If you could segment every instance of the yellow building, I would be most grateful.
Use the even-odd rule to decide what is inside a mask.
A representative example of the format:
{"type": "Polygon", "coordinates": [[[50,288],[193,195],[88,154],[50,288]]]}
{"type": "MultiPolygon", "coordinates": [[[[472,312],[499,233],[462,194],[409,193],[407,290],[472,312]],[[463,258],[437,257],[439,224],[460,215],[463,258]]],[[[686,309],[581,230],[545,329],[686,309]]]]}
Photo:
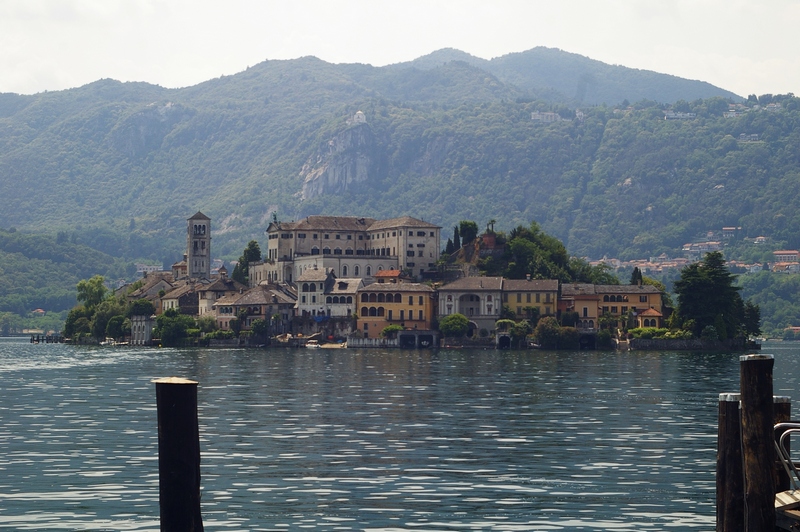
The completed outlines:
{"type": "Polygon", "coordinates": [[[429,286],[418,283],[374,283],[358,290],[358,328],[365,337],[378,338],[385,327],[396,324],[408,329],[425,330],[430,330],[434,311],[434,290],[429,286]]]}
{"type": "Polygon", "coordinates": [[[502,286],[503,305],[509,307],[515,315],[515,319],[519,320],[530,317],[528,309],[537,308],[540,317],[553,316],[557,313],[558,280],[518,280],[504,279],[502,286]]]}
{"type": "Polygon", "coordinates": [[[658,288],[648,285],[597,285],[582,283],[569,283],[562,286],[559,312],[566,312],[573,311],[578,313],[578,320],[576,327],[583,329],[594,329],[599,328],[599,319],[607,314],[617,319],[619,325],[631,312],[637,322],[637,326],[644,326],[646,318],[648,326],[663,327],[663,310],[661,292],[658,288]]]}

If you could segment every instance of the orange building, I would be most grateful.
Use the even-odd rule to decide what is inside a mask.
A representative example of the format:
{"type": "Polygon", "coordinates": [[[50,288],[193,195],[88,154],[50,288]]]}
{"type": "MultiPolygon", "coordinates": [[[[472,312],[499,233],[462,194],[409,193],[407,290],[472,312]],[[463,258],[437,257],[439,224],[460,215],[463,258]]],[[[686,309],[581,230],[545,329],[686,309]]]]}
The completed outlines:
{"type": "Polygon", "coordinates": [[[391,282],[382,283],[378,282],[362,288],[358,291],[358,329],[362,331],[365,337],[378,338],[385,327],[395,324],[407,329],[430,330],[434,311],[434,290],[430,287],[421,283],[391,282]]]}

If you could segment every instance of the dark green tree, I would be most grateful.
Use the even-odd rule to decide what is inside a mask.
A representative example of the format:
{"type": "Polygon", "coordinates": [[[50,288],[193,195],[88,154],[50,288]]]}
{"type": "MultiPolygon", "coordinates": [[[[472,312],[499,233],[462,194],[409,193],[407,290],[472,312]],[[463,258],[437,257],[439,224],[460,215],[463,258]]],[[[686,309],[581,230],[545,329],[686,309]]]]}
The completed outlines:
{"type": "Polygon", "coordinates": [[[462,245],[468,244],[474,241],[477,237],[479,229],[477,223],[473,221],[467,220],[463,220],[459,222],[459,231],[461,239],[462,245]]]}
{"type": "Polygon", "coordinates": [[[534,337],[540,346],[547,349],[555,349],[558,347],[560,332],[560,327],[555,317],[548,316],[541,319],[537,325],[534,332],[534,337]]]}
{"type": "Polygon", "coordinates": [[[725,331],[716,331],[718,336],[733,337],[742,330],[743,314],[739,288],[734,285],[736,276],[729,273],[721,252],[712,252],[705,255],[702,261],[690,265],[682,269],[680,279],[673,284],[678,300],[679,314],[683,322],[693,320],[692,333],[699,337],[706,327],[715,325],[715,323],[724,325],[725,331]]]}
{"type": "Polygon", "coordinates": [[[744,331],[748,336],[757,337],[761,335],[761,312],[759,306],[749,300],[744,303],[744,317],[743,321],[744,331]]]}
{"type": "Polygon", "coordinates": [[[454,244],[452,239],[450,238],[449,237],[445,248],[445,254],[449,255],[453,253],[454,251],[454,244]]]}
{"type": "Polygon", "coordinates": [[[453,246],[455,251],[459,250],[461,247],[461,240],[458,226],[456,226],[455,228],[454,226],[453,246]]]}
{"type": "Polygon", "coordinates": [[[235,280],[243,284],[247,284],[249,276],[249,262],[257,262],[263,259],[259,245],[255,240],[251,240],[247,245],[239,259],[231,276],[235,280]]]}
{"type": "Polygon", "coordinates": [[[629,284],[632,285],[642,285],[643,277],[641,271],[638,267],[634,267],[631,276],[629,284]]]}
{"type": "Polygon", "coordinates": [[[155,312],[155,308],[152,302],[146,299],[139,299],[132,302],[129,307],[127,313],[127,317],[134,316],[152,316],[155,312]]]}
{"type": "Polygon", "coordinates": [[[107,337],[113,338],[116,340],[120,339],[125,336],[125,332],[124,327],[125,317],[121,315],[115,315],[109,319],[106,326],[105,335],[107,337]]]}
{"type": "Polygon", "coordinates": [[[160,338],[162,346],[178,346],[188,335],[188,330],[195,327],[194,319],[190,316],[182,315],[178,309],[169,309],[156,318],[156,328],[153,335],[160,338]]]}
{"type": "Polygon", "coordinates": [[[456,313],[443,317],[439,322],[439,329],[443,336],[448,337],[462,337],[466,335],[469,330],[469,320],[462,314],[456,313]]]}

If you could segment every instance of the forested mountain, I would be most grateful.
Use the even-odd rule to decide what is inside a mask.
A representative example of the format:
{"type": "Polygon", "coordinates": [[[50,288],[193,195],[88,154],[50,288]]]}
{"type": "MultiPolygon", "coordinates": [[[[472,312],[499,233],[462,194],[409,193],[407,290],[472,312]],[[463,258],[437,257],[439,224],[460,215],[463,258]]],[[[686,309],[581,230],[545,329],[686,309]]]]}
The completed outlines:
{"type": "MultiPolygon", "coordinates": [[[[381,217],[409,214],[447,226],[465,218],[511,226],[536,220],[577,254],[633,254],[673,248],[698,229],[745,221],[765,193],[780,189],[791,155],[779,148],[791,132],[796,112],[789,101],[782,114],[752,113],[738,119],[722,119],[732,94],[695,81],[677,80],[675,109],[697,112],[696,120],[666,122],[658,101],[669,76],[614,67],[555,50],[541,48],[484,62],[449,49],[407,64],[378,68],[367,65],[333,65],[311,57],[288,61],[267,61],[239,73],[178,90],[105,79],[76,89],[28,96],[0,94],[0,193],[4,200],[0,226],[50,232],[77,231],[91,236],[104,252],[117,256],[151,258],[167,263],[180,258],[185,217],[200,209],[214,219],[215,252],[233,257],[247,240],[260,237],[269,216],[292,219],[315,213],[354,214],[381,217]],[[576,75],[615,80],[611,99],[649,99],[631,108],[616,106],[581,107],[585,119],[576,120],[574,95],[576,75]],[[741,146],[733,139],[741,132],[764,134],[764,145],[741,146]],[[530,120],[533,111],[554,111],[565,120],[551,124],[530,120]],[[359,108],[366,114],[366,125],[347,122],[359,108]],[[722,96],[687,103],[704,89],[722,96]]],[[[780,231],[782,220],[769,221],[756,212],[754,231],[780,231]]]]}
{"type": "Polygon", "coordinates": [[[485,60],[454,49],[443,49],[409,62],[397,66],[413,66],[420,69],[432,69],[453,61],[462,61],[489,72],[505,83],[536,94],[575,105],[614,105],[624,101],[652,100],[663,103],[669,103],[684,99],[688,101],[719,96],[736,100],[741,98],[731,92],[722,90],[706,82],[689,80],[651,71],[633,69],[618,65],[609,65],[583,56],[545,47],[537,47],[524,52],[508,54],[491,60],[485,60]]]}

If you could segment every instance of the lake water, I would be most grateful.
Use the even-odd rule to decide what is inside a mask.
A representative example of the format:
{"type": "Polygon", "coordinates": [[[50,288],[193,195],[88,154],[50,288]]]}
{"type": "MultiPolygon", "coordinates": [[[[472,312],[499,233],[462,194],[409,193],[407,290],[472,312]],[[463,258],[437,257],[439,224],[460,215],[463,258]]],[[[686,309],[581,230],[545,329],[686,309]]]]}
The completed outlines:
{"type": "MultiPolygon", "coordinates": [[[[70,347],[0,339],[0,528],[23,530],[159,530],[157,435],[154,377],[179,376],[198,380],[203,517],[206,530],[501,530],[714,530],[717,394],[738,391],[739,353],[723,354],[443,350],[438,352],[387,350],[191,350],[70,347]]],[[[766,344],[762,352],[775,355],[775,393],[792,397],[798,383],[800,351],[794,344],[766,344]]]]}

